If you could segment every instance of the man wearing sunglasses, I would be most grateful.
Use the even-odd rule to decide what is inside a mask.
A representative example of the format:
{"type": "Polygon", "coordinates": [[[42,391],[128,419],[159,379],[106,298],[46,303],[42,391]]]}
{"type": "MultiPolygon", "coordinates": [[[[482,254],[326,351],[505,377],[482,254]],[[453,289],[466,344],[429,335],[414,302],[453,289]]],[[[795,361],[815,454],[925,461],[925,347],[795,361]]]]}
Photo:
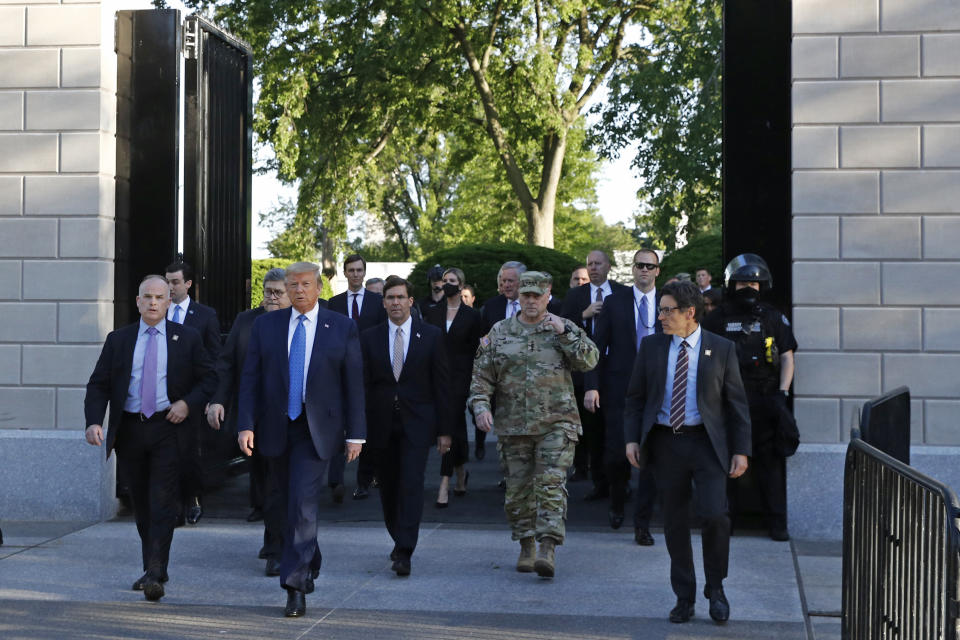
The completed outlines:
{"type": "MultiPolygon", "coordinates": [[[[623,522],[627,488],[630,481],[630,467],[623,455],[625,442],[623,429],[624,405],[628,382],[641,341],[645,337],[662,331],[656,312],[658,301],[655,278],[660,274],[658,253],[650,249],[640,249],[634,254],[632,268],[634,286],[616,292],[605,301],[603,313],[598,315],[593,336],[600,352],[600,361],[596,369],[585,374],[585,386],[584,405],[588,411],[596,412],[602,408],[605,425],[605,443],[604,464],[610,488],[609,524],[614,529],[619,529],[623,522]]],[[[650,546],[655,542],[649,530],[651,516],[656,497],[656,484],[652,473],[648,468],[640,471],[634,514],[634,538],[637,545],[650,546]]]]}
{"type": "Polygon", "coordinates": [[[665,538],[671,561],[671,584],[678,601],[668,616],[671,622],[686,623],[694,614],[696,583],[689,520],[691,499],[703,524],[701,530],[705,579],[704,595],[709,601],[709,616],[717,623],[727,622],[730,608],[722,587],[728,568],[730,529],[727,498],[727,478],[738,478],[746,471],[751,448],[751,421],[734,342],[700,328],[704,300],[697,286],[690,281],[665,284],[657,310],[663,331],[641,341],[629,383],[624,414],[625,451],[628,461],[637,468],[652,467],[662,500],[665,538]]]}

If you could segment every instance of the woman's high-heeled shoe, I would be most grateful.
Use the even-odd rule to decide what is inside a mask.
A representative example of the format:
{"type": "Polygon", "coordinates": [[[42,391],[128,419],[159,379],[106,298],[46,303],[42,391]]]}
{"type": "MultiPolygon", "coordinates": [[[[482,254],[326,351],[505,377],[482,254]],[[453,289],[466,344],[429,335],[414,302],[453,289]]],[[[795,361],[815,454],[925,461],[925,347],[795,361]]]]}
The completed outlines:
{"type": "Polygon", "coordinates": [[[456,496],[462,496],[466,495],[467,491],[466,490],[470,474],[468,469],[465,473],[464,478],[463,489],[458,489],[454,488],[452,493],[456,496]]]}

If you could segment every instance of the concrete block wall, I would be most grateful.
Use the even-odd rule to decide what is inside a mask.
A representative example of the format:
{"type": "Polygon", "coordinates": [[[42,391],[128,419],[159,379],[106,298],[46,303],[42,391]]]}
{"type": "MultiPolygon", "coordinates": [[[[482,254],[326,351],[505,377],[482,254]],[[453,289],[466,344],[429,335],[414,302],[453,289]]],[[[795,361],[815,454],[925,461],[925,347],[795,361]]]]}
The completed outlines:
{"type": "Polygon", "coordinates": [[[0,437],[0,468],[4,477],[4,491],[0,493],[0,519],[98,519],[113,513],[112,492],[88,489],[112,485],[113,464],[83,442],[83,389],[113,322],[116,65],[113,50],[114,13],[119,7],[108,2],[0,0],[0,437]],[[75,481],[85,477],[86,490],[75,481]]]}
{"type": "Polygon", "coordinates": [[[797,352],[796,413],[804,442],[828,445],[846,442],[853,417],[864,399],[901,385],[909,385],[913,396],[912,439],[917,445],[960,446],[960,252],[960,1],[946,0],[793,0],[793,233],[794,323],[801,349],[797,352]]]}

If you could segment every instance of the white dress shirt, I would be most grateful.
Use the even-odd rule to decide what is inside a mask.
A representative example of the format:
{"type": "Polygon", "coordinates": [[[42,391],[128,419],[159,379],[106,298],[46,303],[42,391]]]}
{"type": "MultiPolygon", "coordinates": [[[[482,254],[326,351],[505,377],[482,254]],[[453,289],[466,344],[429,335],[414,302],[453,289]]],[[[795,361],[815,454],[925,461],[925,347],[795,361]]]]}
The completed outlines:
{"type": "Polygon", "coordinates": [[[356,292],[348,290],[347,293],[348,298],[347,303],[348,317],[353,319],[353,303],[354,297],[355,295],[358,307],[358,312],[362,313],[364,296],[366,289],[362,287],[356,292]]]}
{"type": "Polygon", "coordinates": [[[396,339],[397,329],[403,329],[403,334],[402,338],[403,342],[403,346],[404,362],[406,359],[409,348],[412,323],[412,316],[408,316],[405,322],[398,326],[391,319],[388,325],[389,329],[388,336],[388,359],[392,364],[395,343],[396,339]]]}
{"type": "Polygon", "coordinates": [[[176,307],[181,307],[179,323],[183,324],[187,315],[188,308],[191,300],[189,294],[179,303],[171,303],[168,309],[167,316],[167,320],[174,321],[174,317],[176,307]]]}
{"type": "Polygon", "coordinates": [[[686,392],[685,397],[685,412],[684,425],[697,425],[702,424],[697,402],[697,369],[699,358],[699,346],[702,332],[698,323],[696,330],[685,338],[673,334],[668,355],[664,401],[657,415],[657,423],[663,425],[670,425],[670,413],[676,364],[681,342],[685,340],[689,346],[687,348],[688,362],[686,392]]]}
{"type": "Polygon", "coordinates": [[[514,317],[518,313],[520,309],[520,305],[519,300],[510,301],[508,298],[505,313],[505,320],[514,317]]]}
{"type": "Polygon", "coordinates": [[[635,285],[632,287],[634,296],[634,326],[636,326],[641,307],[641,298],[647,297],[647,318],[643,318],[643,325],[650,328],[650,334],[654,332],[654,326],[657,316],[656,289],[655,287],[646,293],[641,292],[635,285]]]}
{"type": "MultiPolygon", "coordinates": [[[[305,331],[305,354],[303,384],[301,395],[302,401],[305,402],[305,397],[307,378],[317,326],[316,328],[319,305],[315,304],[313,308],[305,313],[306,318],[303,323],[305,331]]],[[[287,344],[289,357],[292,340],[299,321],[300,312],[291,306],[291,315],[288,330],[288,337],[287,344]]]]}

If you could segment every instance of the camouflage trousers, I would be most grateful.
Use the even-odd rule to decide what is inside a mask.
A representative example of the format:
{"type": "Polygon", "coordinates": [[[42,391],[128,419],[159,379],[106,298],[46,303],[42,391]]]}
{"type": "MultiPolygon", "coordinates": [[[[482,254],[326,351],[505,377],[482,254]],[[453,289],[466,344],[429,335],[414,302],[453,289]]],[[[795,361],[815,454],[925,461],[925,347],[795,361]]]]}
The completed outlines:
{"type": "Polygon", "coordinates": [[[554,537],[559,545],[564,541],[567,504],[566,475],[568,467],[572,464],[576,443],[568,434],[560,429],[546,434],[534,436],[499,436],[497,446],[502,470],[506,483],[505,512],[511,527],[513,541],[532,536],[540,540],[545,536],[554,537]]]}

